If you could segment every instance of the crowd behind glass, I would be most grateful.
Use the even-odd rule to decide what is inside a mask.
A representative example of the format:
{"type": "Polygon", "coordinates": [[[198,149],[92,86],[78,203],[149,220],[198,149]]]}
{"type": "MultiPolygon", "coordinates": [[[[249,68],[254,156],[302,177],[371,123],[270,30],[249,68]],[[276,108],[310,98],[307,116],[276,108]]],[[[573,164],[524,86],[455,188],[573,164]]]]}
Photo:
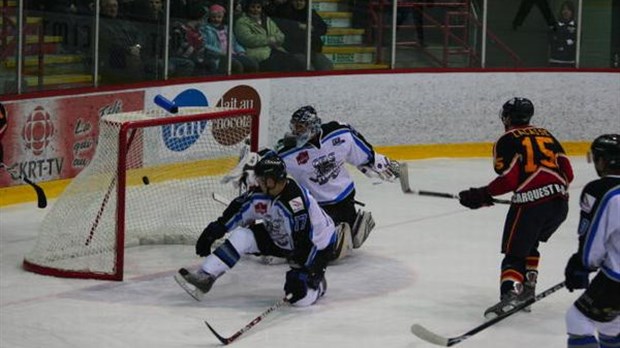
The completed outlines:
{"type": "Polygon", "coordinates": [[[390,0],[340,0],[337,11],[322,7],[320,0],[30,0],[18,1],[1,0],[3,15],[1,42],[3,49],[0,75],[3,81],[0,95],[77,86],[98,86],[201,76],[353,69],[535,67],[577,67],[618,68],[617,33],[613,35],[611,25],[620,18],[617,13],[610,18],[609,40],[600,45],[608,48],[597,58],[589,59],[580,42],[579,14],[583,10],[581,0],[538,2],[523,1],[508,12],[492,0],[401,0],[396,7],[390,0]],[[350,22],[347,29],[335,24],[343,14],[350,22]],[[58,64],[47,64],[50,54],[63,57],[58,64]],[[87,76],[84,82],[71,81],[71,76],[87,76]],[[45,79],[53,76],[60,76],[57,85],[45,79]],[[48,42],[47,36],[60,39],[48,42]],[[63,76],[69,81],[63,84],[63,76]]]}

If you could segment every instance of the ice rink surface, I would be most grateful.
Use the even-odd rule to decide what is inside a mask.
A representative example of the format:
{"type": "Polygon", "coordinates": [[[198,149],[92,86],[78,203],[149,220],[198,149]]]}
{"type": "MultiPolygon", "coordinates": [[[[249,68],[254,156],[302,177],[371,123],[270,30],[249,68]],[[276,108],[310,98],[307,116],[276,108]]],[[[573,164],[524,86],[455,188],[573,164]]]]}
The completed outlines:
{"type": "MultiPolygon", "coordinates": [[[[356,172],[357,198],[373,213],[377,226],[364,245],[351,256],[327,269],[328,290],[326,296],[310,308],[284,307],[273,313],[234,343],[235,347],[298,348],[396,347],[411,348],[434,347],[410,333],[412,323],[420,323],[443,336],[457,336],[482,323],[484,309],[498,300],[501,231],[508,206],[498,205],[473,211],[460,206],[457,200],[403,194],[398,184],[377,183],[356,172]]],[[[33,203],[0,208],[0,348],[29,347],[61,348],[78,347],[216,347],[221,345],[202,322],[206,319],[224,336],[232,335],[282,296],[286,265],[263,265],[253,257],[243,258],[235,268],[220,278],[202,302],[196,302],[175,283],[172,277],[179,267],[200,265],[193,246],[147,246],[127,248],[125,264],[125,281],[118,282],[54,278],[22,271],[22,258],[34,246],[38,225],[47,209],[41,210],[33,203]]],[[[579,295],[563,289],[535,304],[531,313],[519,313],[457,345],[461,347],[491,348],[565,348],[564,312],[579,295]]],[[[456,193],[462,189],[484,185],[495,177],[490,158],[480,159],[435,159],[409,162],[410,180],[414,189],[456,193]]],[[[568,257],[577,249],[578,197],[583,185],[597,177],[594,168],[582,158],[573,157],[575,180],[570,189],[570,216],[546,245],[542,244],[539,289],[545,289],[563,280],[563,270],[568,257]]]]}

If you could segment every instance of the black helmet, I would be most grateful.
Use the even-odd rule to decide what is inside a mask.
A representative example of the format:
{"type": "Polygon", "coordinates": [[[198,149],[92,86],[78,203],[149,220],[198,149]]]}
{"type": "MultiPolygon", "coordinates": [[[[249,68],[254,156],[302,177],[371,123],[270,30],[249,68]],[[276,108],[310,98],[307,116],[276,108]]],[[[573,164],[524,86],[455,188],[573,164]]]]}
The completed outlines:
{"type": "Polygon", "coordinates": [[[280,157],[275,154],[267,154],[266,156],[259,160],[255,166],[254,173],[257,178],[272,178],[276,180],[280,180],[286,178],[287,174],[286,170],[286,166],[284,162],[280,157]]]}
{"type": "Polygon", "coordinates": [[[504,123],[508,122],[511,125],[525,125],[529,124],[530,120],[534,113],[534,107],[531,101],[526,98],[514,97],[503,104],[502,109],[500,112],[500,117],[504,123]]]}
{"type": "Polygon", "coordinates": [[[612,169],[620,169],[620,134],[605,134],[596,138],[593,142],[591,146],[591,152],[593,156],[594,161],[596,161],[600,158],[604,158],[607,163],[607,168],[612,169]]]}

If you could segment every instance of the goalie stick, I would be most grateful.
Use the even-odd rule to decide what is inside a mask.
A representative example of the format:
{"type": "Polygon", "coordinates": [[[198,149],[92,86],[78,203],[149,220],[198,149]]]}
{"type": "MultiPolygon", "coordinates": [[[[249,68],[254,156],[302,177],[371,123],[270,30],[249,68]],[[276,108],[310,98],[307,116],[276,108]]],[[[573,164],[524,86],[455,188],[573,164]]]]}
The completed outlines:
{"type": "MultiPolygon", "coordinates": [[[[414,194],[424,196],[440,197],[443,198],[459,199],[459,195],[450,193],[440,192],[421,190],[413,190],[410,186],[408,175],[408,168],[407,163],[400,163],[400,173],[399,178],[401,186],[402,191],[406,194],[414,194]]],[[[493,198],[492,202],[499,204],[511,204],[511,200],[497,199],[493,198]]]]}
{"type": "Polygon", "coordinates": [[[10,169],[5,163],[0,162],[0,167],[4,168],[14,180],[20,179],[24,182],[32,187],[35,191],[37,198],[37,206],[42,209],[47,206],[47,198],[45,193],[43,189],[37,184],[31,181],[28,177],[19,175],[19,174],[13,172],[11,167],[10,169]]]}
{"type": "Polygon", "coordinates": [[[213,328],[206,320],[204,321],[207,326],[210,330],[218,339],[222,344],[227,345],[233,342],[239,338],[243,334],[248,331],[261,321],[271,313],[289,302],[293,295],[288,293],[285,297],[279,300],[274,304],[254,319],[241,329],[229,337],[224,337],[217,333],[213,328]]]}
{"type": "Polygon", "coordinates": [[[516,306],[516,307],[502,315],[489,320],[461,335],[449,338],[442,336],[431,331],[419,324],[412,325],[411,330],[414,335],[428,342],[441,346],[449,347],[457,344],[484,330],[489,327],[526,308],[536,302],[563,288],[565,285],[564,280],[533,297],[516,306]]]}

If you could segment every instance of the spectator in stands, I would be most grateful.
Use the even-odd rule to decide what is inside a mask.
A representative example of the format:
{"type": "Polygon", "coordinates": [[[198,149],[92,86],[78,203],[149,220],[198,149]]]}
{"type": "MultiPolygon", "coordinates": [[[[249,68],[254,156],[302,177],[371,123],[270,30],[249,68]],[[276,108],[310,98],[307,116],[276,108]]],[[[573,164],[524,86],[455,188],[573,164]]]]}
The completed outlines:
{"type": "Polygon", "coordinates": [[[512,24],[513,29],[516,30],[522,25],[525,19],[534,5],[536,5],[540,10],[546,22],[550,29],[554,30],[556,25],[556,21],[550,6],[547,0],[522,0],[519,7],[512,24]]]}
{"type": "Polygon", "coordinates": [[[139,22],[145,45],[142,49],[142,55],[145,67],[145,75],[146,79],[151,80],[163,79],[164,63],[164,51],[166,32],[164,6],[164,0],[134,0],[133,4],[135,13],[129,16],[139,22]]]}
{"type": "Polygon", "coordinates": [[[556,67],[575,67],[576,49],[576,23],[574,13],[574,4],[570,1],[565,1],[561,4],[559,19],[556,26],[558,30],[552,30],[550,33],[550,47],[549,66],[556,67]]]}
{"type": "Polygon", "coordinates": [[[165,19],[164,6],[165,5],[164,0],[134,0],[134,4],[135,12],[131,15],[137,19],[148,22],[163,23],[165,19]]]}
{"type": "Polygon", "coordinates": [[[142,49],[145,44],[140,32],[135,25],[129,21],[118,18],[119,12],[119,5],[117,0],[100,0],[100,12],[101,16],[100,23],[99,47],[100,57],[99,62],[103,84],[142,81],[144,77],[144,64],[142,60],[142,49]]]}
{"type": "MultiPolygon", "coordinates": [[[[302,65],[306,66],[307,39],[308,5],[307,0],[289,0],[285,3],[274,4],[270,9],[272,17],[285,34],[285,40],[283,46],[287,51],[295,55],[302,65]]],[[[333,69],[333,62],[322,53],[323,43],[320,37],[327,33],[327,25],[325,22],[315,10],[311,10],[311,42],[310,59],[313,69],[320,71],[333,69]]]]}
{"type": "Polygon", "coordinates": [[[177,70],[170,72],[176,76],[181,76],[204,75],[212,72],[205,59],[206,53],[206,48],[204,39],[199,29],[203,25],[207,11],[205,7],[198,3],[193,3],[187,7],[187,14],[188,18],[185,22],[181,19],[176,20],[172,25],[170,44],[170,61],[174,63],[177,70]]]}
{"type": "MultiPolygon", "coordinates": [[[[430,7],[431,5],[418,5],[411,7],[399,7],[397,11],[397,25],[402,25],[407,18],[407,14],[411,12],[414,26],[415,26],[419,47],[426,47],[424,35],[424,9],[426,6],[430,7]]],[[[414,2],[421,3],[425,3],[432,4],[435,0],[414,0],[414,2]]]]}
{"type": "MultiPolygon", "coordinates": [[[[226,11],[224,7],[218,4],[210,5],[209,11],[208,20],[201,25],[200,31],[205,40],[207,64],[216,72],[223,73],[227,73],[228,31],[228,26],[224,23],[224,19],[226,11]]],[[[231,39],[232,41],[231,73],[249,73],[258,71],[258,62],[253,58],[247,55],[244,47],[240,45],[233,34],[231,39]]]]}
{"type": "MultiPolygon", "coordinates": [[[[170,0],[170,12],[171,22],[178,20],[185,20],[196,16],[194,13],[192,16],[192,11],[199,6],[204,7],[206,10],[213,3],[209,0],[170,0]]],[[[164,5],[166,1],[164,0],[164,5]]]]}
{"type": "Polygon", "coordinates": [[[242,15],[243,11],[243,4],[244,0],[234,0],[233,3],[233,21],[235,21],[242,15]]]}
{"type": "Polygon", "coordinates": [[[269,0],[271,1],[267,1],[264,5],[264,13],[268,16],[275,20],[277,22],[278,22],[278,18],[281,14],[284,9],[288,6],[288,0],[269,0]]]}
{"type": "Polygon", "coordinates": [[[52,1],[48,0],[40,3],[42,4],[37,8],[43,11],[49,11],[70,14],[92,14],[92,8],[94,5],[93,0],[58,0],[52,1]]]}
{"type": "Polygon", "coordinates": [[[139,8],[138,1],[134,0],[118,0],[119,15],[118,15],[120,18],[131,19],[135,18],[135,16],[139,15],[139,8]]]}
{"type": "Polygon", "coordinates": [[[247,0],[244,7],[244,12],[237,20],[234,25],[234,31],[239,43],[245,47],[247,55],[256,59],[259,63],[259,67],[261,71],[299,71],[305,69],[295,57],[284,49],[283,45],[285,38],[284,34],[273,20],[262,12],[262,8],[263,4],[262,0],[247,0]]]}

